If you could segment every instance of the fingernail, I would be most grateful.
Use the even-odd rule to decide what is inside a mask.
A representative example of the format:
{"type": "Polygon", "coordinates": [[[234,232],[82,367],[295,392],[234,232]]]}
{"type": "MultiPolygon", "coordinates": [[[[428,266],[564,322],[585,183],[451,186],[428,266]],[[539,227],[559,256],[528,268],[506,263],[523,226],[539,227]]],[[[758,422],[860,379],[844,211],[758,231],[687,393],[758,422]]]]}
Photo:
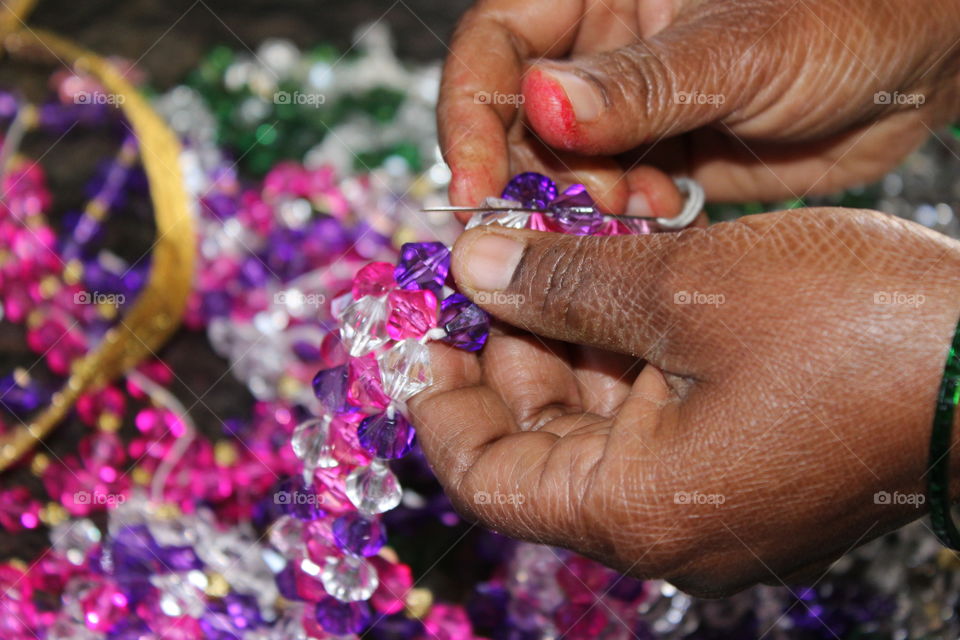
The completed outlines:
{"type": "Polygon", "coordinates": [[[653,217],[654,213],[649,199],[643,192],[635,192],[629,196],[626,211],[626,215],[640,217],[653,217]]]}
{"type": "Polygon", "coordinates": [[[459,260],[464,266],[465,272],[461,278],[462,283],[473,289],[483,291],[497,291],[504,290],[509,286],[524,249],[523,244],[503,235],[492,233],[485,233],[466,246],[459,260]]]}
{"type": "Polygon", "coordinates": [[[550,69],[543,72],[552,78],[560,85],[567,97],[574,112],[575,117],[578,122],[592,122],[600,116],[604,106],[603,98],[598,87],[577,75],[569,72],[550,69]]]}

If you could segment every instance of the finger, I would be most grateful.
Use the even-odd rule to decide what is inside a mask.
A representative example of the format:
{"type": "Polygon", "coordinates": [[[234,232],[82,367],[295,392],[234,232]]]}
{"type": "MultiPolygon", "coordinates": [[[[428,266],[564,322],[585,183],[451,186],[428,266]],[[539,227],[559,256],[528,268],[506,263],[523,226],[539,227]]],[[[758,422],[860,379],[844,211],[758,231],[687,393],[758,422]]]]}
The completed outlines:
{"type": "Polygon", "coordinates": [[[677,305],[673,283],[689,281],[683,276],[696,277],[695,259],[706,252],[699,248],[707,230],[693,229],[678,233],[641,236],[581,237],[480,226],[460,236],[453,250],[452,272],[460,289],[486,310],[507,323],[538,335],[619,352],[648,360],[675,373],[682,373],[668,364],[667,359],[692,346],[697,338],[690,329],[705,313],[694,305],[677,305]]]}
{"type": "Polygon", "coordinates": [[[773,91],[771,78],[757,64],[767,59],[766,50],[777,38],[763,38],[757,42],[744,38],[738,24],[747,18],[757,23],[757,18],[731,4],[732,10],[708,11],[705,16],[681,19],[651,38],[610,52],[574,59],[566,63],[539,61],[524,76],[522,84],[526,116],[534,130],[551,146],[586,154],[612,154],[710,124],[748,107],[760,91],[773,91]]]}
{"type": "Polygon", "coordinates": [[[519,84],[525,58],[564,55],[569,49],[575,36],[581,3],[570,0],[546,3],[519,4],[502,0],[489,0],[480,3],[463,17],[454,36],[444,68],[438,105],[438,130],[442,152],[452,171],[450,197],[453,204],[474,206],[485,197],[499,192],[508,177],[506,131],[509,125],[517,116],[519,103],[519,84]]]}
{"type": "MultiPolygon", "coordinates": [[[[459,511],[502,533],[556,545],[566,540],[582,526],[575,504],[570,501],[571,490],[577,490],[603,452],[604,432],[595,430],[580,437],[570,436],[562,438],[548,431],[519,431],[508,408],[488,386],[468,383],[474,377],[452,348],[431,348],[436,383],[410,400],[408,406],[417,431],[420,444],[438,479],[459,511]]],[[[582,426],[591,427],[587,419],[582,426]]]]}

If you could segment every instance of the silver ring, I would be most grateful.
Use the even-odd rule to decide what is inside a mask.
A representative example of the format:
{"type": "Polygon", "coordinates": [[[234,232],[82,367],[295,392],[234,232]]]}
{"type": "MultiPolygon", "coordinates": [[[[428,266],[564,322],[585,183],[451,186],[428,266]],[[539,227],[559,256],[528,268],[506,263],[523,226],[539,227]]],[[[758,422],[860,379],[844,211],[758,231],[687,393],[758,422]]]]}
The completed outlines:
{"type": "Polygon", "coordinates": [[[702,211],[705,201],[705,195],[702,186],[693,179],[682,177],[672,179],[676,186],[686,197],[683,208],[678,216],[670,218],[656,218],[657,223],[662,227],[668,229],[682,229],[691,225],[697,218],[702,211]]]}

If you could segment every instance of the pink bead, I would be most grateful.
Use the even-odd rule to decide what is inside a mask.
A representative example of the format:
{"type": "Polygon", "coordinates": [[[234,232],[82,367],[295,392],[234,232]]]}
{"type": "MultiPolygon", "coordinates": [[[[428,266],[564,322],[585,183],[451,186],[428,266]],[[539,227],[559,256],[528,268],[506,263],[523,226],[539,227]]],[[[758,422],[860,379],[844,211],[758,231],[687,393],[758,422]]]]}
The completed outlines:
{"type": "Polygon", "coordinates": [[[376,569],[379,579],[379,585],[371,598],[371,604],[377,612],[384,614],[391,614],[398,613],[404,609],[406,596],[413,585],[412,570],[405,564],[391,562],[381,556],[374,556],[369,559],[376,569]]]}
{"type": "Polygon", "coordinates": [[[548,224],[546,216],[543,213],[535,212],[530,215],[528,223],[528,228],[537,231],[549,231],[551,230],[548,224]]]}
{"type": "Polygon", "coordinates": [[[394,265],[386,262],[371,262],[359,270],[353,279],[352,288],[352,293],[355,300],[367,295],[380,296],[397,287],[394,277],[394,265]]]}
{"type": "Polygon", "coordinates": [[[386,328],[387,334],[395,340],[402,340],[408,338],[418,339],[437,324],[437,298],[431,291],[423,290],[415,290],[411,291],[398,289],[390,292],[388,299],[389,314],[387,319],[386,328]]]}
{"type": "Polygon", "coordinates": [[[337,331],[332,331],[323,338],[320,348],[321,359],[326,368],[331,368],[346,363],[348,356],[347,352],[341,340],[337,331]]]}
{"type": "Polygon", "coordinates": [[[362,357],[349,359],[347,396],[352,405],[363,408],[385,409],[391,400],[383,390],[379,366],[374,353],[369,353],[362,357]]]}
{"type": "Polygon", "coordinates": [[[128,602],[124,593],[112,582],[105,582],[95,586],[79,599],[85,625],[91,630],[106,632],[127,615],[128,611],[128,602]]]}
{"type": "Polygon", "coordinates": [[[472,627],[463,608],[456,605],[438,603],[433,605],[423,622],[429,638],[440,640],[471,640],[473,636],[472,627]]]}
{"type": "Polygon", "coordinates": [[[27,489],[21,486],[17,486],[0,492],[0,525],[7,531],[14,532],[26,529],[35,529],[39,523],[39,514],[41,507],[40,503],[32,497],[27,489]]]}

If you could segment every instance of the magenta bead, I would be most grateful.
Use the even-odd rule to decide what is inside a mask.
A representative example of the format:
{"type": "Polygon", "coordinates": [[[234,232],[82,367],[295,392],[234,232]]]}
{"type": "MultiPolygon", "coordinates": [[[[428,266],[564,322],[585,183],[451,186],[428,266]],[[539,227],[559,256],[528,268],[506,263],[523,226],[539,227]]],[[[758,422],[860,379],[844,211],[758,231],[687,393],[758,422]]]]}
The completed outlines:
{"type": "Polygon", "coordinates": [[[393,290],[388,297],[388,305],[389,309],[386,326],[387,334],[395,340],[402,340],[408,338],[419,339],[431,329],[437,326],[437,299],[433,291],[423,290],[393,290]]]}
{"type": "Polygon", "coordinates": [[[394,265],[384,262],[371,262],[359,270],[353,279],[351,291],[354,299],[358,300],[362,297],[368,295],[378,296],[383,295],[396,286],[394,278],[394,265]]]}

